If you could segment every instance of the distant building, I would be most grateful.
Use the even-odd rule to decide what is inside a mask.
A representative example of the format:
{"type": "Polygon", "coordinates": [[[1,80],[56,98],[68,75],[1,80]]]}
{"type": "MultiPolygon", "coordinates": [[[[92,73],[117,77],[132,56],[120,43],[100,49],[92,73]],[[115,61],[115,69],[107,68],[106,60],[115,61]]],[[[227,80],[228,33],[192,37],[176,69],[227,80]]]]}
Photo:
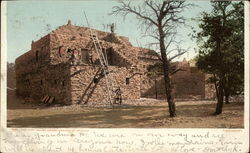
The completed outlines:
{"type": "MultiPolygon", "coordinates": [[[[173,89],[172,92],[174,96],[174,98],[185,99],[213,99],[215,98],[215,94],[214,87],[213,85],[207,82],[208,76],[208,75],[198,70],[193,61],[190,62],[185,59],[183,61],[171,63],[171,67],[175,69],[176,70],[178,69],[179,71],[171,75],[171,81],[173,85],[173,89]]],[[[163,73],[155,78],[141,77],[144,78],[143,82],[146,82],[144,88],[142,86],[141,91],[142,97],[155,98],[157,93],[157,98],[164,98],[166,97],[165,92],[163,73]]]]}

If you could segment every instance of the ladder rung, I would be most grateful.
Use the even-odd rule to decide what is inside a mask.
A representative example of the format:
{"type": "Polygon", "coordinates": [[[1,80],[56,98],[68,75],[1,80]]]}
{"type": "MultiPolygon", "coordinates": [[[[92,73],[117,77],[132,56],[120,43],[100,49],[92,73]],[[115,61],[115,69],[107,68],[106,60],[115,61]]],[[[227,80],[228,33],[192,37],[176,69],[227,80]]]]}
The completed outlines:
{"type": "Polygon", "coordinates": [[[91,38],[94,44],[95,50],[97,52],[100,63],[103,70],[103,75],[104,75],[107,88],[108,96],[110,104],[112,104],[112,98],[114,95],[112,94],[114,90],[112,79],[112,78],[109,74],[109,72],[107,68],[108,68],[107,65],[108,67],[108,62],[106,56],[103,54],[105,54],[102,49],[101,43],[98,38],[96,34],[93,34],[92,29],[91,32],[91,38]]]}

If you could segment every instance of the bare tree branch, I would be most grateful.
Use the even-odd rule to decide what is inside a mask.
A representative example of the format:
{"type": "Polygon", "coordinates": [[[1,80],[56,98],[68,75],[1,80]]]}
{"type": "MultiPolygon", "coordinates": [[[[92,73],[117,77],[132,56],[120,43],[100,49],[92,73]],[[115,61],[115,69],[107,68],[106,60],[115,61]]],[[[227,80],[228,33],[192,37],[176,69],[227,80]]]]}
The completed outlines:
{"type": "Polygon", "coordinates": [[[164,76],[166,95],[169,107],[169,112],[171,117],[176,116],[175,111],[175,104],[173,100],[172,93],[172,86],[169,69],[171,60],[182,55],[188,51],[181,49],[177,48],[178,53],[172,57],[168,59],[167,54],[167,50],[174,41],[174,37],[177,33],[176,28],[180,24],[184,24],[185,20],[180,13],[185,9],[191,5],[183,2],[185,1],[167,0],[161,1],[145,0],[142,6],[132,6],[129,1],[128,3],[122,1],[120,2],[121,6],[117,6],[113,7],[113,10],[111,14],[115,14],[115,15],[119,14],[124,17],[129,14],[134,14],[140,22],[140,26],[145,28],[145,33],[149,36],[159,41],[159,45],[161,56],[162,68],[164,76]],[[168,36],[171,38],[167,41],[168,36]]]}
{"type": "Polygon", "coordinates": [[[153,3],[153,1],[145,0],[145,4],[153,10],[157,18],[159,17],[159,15],[156,8],[154,8],[153,3]]]}
{"type": "Polygon", "coordinates": [[[168,42],[166,46],[166,51],[172,43],[174,38],[174,35],[172,35],[172,36],[168,42]]]}
{"type": "Polygon", "coordinates": [[[169,60],[169,62],[178,57],[186,53],[188,50],[182,49],[177,49],[178,51],[178,53],[170,58],[169,58],[168,62],[169,60]]]}
{"type": "Polygon", "coordinates": [[[113,11],[109,14],[111,15],[115,14],[116,15],[120,13],[124,15],[122,16],[125,16],[130,13],[132,13],[136,15],[141,18],[146,20],[157,26],[158,24],[153,20],[149,17],[145,15],[143,15],[143,13],[141,9],[141,7],[134,7],[132,8],[129,1],[129,3],[127,3],[123,2],[125,1],[120,1],[121,5],[122,5],[121,7],[117,6],[113,7],[113,11]]]}
{"type": "Polygon", "coordinates": [[[170,73],[172,74],[169,75],[172,75],[180,71],[187,71],[185,70],[184,70],[180,68],[178,69],[177,69],[170,73]]]}

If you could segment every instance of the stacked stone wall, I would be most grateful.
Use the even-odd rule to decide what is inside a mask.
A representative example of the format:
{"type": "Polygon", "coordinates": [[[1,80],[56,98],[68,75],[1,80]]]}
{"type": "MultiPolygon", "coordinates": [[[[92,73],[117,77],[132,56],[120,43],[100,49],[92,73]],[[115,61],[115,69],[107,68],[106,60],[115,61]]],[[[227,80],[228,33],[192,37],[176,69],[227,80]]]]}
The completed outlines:
{"type": "MultiPolygon", "coordinates": [[[[31,46],[31,50],[17,58],[15,62],[16,79],[17,93],[18,95],[23,96],[32,96],[31,93],[33,93],[33,82],[40,80],[43,78],[43,71],[45,71],[48,64],[50,62],[49,53],[50,47],[49,49],[49,44],[50,38],[49,40],[49,35],[47,35],[36,42],[32,42],[31,46]]],[[[36,87],[39,88],[40,90],[40,87],[36,87]]]]}
{"type": "MultiPolygon", "coordinates": [[[[131,77],[134,73],[135,75],[136,71],[122,67],[110,66],[109,68],[110,72],[109,76],[110,75],[115,88],[120,87],[122,94],[123,99],[136,99],[140,98],[140,75],[136,75],[131,78],[128,77],[131,77]],[[129,78],[129,82],[126,82],[126,78],[129,78]]],[[[77,71],[81,71],[81,72],[71,77],[71,83],[72,103],[75,104],[81,102],[79,103],[84,103],[87,101],[81,101],[81,99],[85,100],[86,98],[85,96],[83,99],[83,95],[86,90],[88,86],[92,81],[93,80],[96,73],[100,67],[98,66],[72,66],[71,69],[71,74],[75,74],[77,71]]],[[[99,105],[109,104],[106,85],[105,78],[101,78],[97,85],[91,97],[88,101],[87,103],[96,105],[101,104],[99,105]]],[[[90,95],[85,95],[88,96],[90,95]]]]}
{"type": "Polygon", "coordinates": [[[52,65],[44,67],[41,67],[29,73],[20,74],[16,74],[20,77],[17,78],[17,85],[18,93],[20,96],[29,97],[37,101],[41,100],[41,98],[47,95],[53,97],[54,97],[56,102],[66,104],[70,104],[71,100],[70,87],[69,72],[69,68],[67,65],[63,64],[60,64],[56,65],[52,65]]]}
{"type": "Polygon", "coordinates": [[[50,43],[50,39],[51,39],[50,35],[47,35],[36,42],[32,42],[30,51],[17,58],[15,62],[16,76],[16,80],[17,92],[18,96],[26,97],[30,97],[36,101],[40,100],[43,96],[48,95],[55,98],[56,101],[60,103],[66,103],[70,102],[70,94],[68,93],[69,83],[69,78],[68,80],[69,72],[69,68],[67,68],[67,65],[63,64],[54,65],[50,65],[50,50],[51,48],[50,43]],[[66,96],[66,98],[63,97],[66,96]]]}
{"type": "MultiPolygon", "coordinates": [[[[51,54],[50,56],[51,60],[51,64],[56,64],[64,62],[68,62],[71,57],[72,53],[68,53],[69,49],[73,51],[74,57],[78,64],[98,64],[98,56],[96,52],[92,41],[90,35],[90,29],[71,25],[62,26],[50,33],[51,40],[50,44],[51,48],[51,54]],[[90,55],[93,58],[90,62],[90,55]],[[89,63],[92,61],[94,63],[89,63]]],[[[131,63],[137,62],[137,56],[138,48],[132,47],[127,38],[104,32],[96,30],[93,30],[96,34],[103,48],[107,50],[112,50],[113,59],[115,62],[114,66],[129,66],[133,64],[131,63]],[[121,43],[106,41],[107,36],[112,36],[118,39],[122,42],[121,43]]]]}
{"type": "Polygon", "coordinates": [[[72,56],[73,53],[75,59],[73,60],[77,60],[79,61],[78,64],[82,64],[84,63],[86,64],[90,61],[88,61],[86,56],[88,56],[88,50],[91,46],[89,45],[92,45],[90,38],[82,37],[77,37],[70,35],[59,34],[55,33],[56,34],[51,34],[51,40],[50,44],[51,48],[51,52],[50,56],[51,60],[51,64],[56,65],[54,64],[64,63],[68,62],[72,56]],[[85,55],[85,57],[81,56],[84,55],[85,55]]]}
{"type": "MultiPolygon", "coordinates": [[[[93,79],[96,71],[101,67],[90,36],[90,29],[84,27],[74,26],[69,23],[66,25],[62,26],[35,42],[31,43],[31,50],[16,59],[16,75],[17,93],[21,96],[30,97],[37,100],[47,95],[55,98],[56,102],[66,104],[84,103],[85,101],[81,97],[88,86],[93,79]]],[[[126,37],[122,37],[112,33],[104,32],[92,29],[99,39],[109,63],[110,75],[116,89],[120,87],[123,99],[137,99],[141,97],[150,97],[155,98],[156,91],[159,98],[165,96],[165,89],[163,75],[156,78],[149,78],[147,75],[147,69],[149,65],[153,65],[159,61],[157,53],[151,50],[132,46],[126,37]]],[[[212,91],[210,87],[205,84],[205,75],[189,65],[187,61],[182,62],[177,62],[173,64],[186,70],[181,71],[173,75],[171,79],[174,85],[173,92],[176,98],[183,97],[197,96],[203,98],[207,98],[212,96],[212,91]]],[[[107,97],[107,89],[104,77],[96,83],[96,87],[87,103],[104,105],[108,104],[107,97]]]]}

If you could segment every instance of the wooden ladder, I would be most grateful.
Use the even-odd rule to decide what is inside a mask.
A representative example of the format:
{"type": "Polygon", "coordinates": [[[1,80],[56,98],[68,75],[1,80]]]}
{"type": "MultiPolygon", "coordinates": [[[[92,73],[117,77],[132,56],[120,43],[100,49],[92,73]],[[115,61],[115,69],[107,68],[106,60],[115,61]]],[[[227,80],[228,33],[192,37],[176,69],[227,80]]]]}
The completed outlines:
{"type": "Polygon", "coordinates": [[[95,33],[93,33],[92,29],[91,29],[86,15],[85,12],[84,12],[87,23],[90,30],[90,35],[94,45],[95,52],[97,53],[99,61],[101,65],[101,68],[103,72],[105,80],[108,96],[108,100],[111,106],[113,103],[112,101],[114,97],[114,85],[112,80],[113,80],[111,75],[110,74],[108,67],[108,63],[107,56],[106,52],[104,52],[102,47],[100,41],[95,33]]]}

